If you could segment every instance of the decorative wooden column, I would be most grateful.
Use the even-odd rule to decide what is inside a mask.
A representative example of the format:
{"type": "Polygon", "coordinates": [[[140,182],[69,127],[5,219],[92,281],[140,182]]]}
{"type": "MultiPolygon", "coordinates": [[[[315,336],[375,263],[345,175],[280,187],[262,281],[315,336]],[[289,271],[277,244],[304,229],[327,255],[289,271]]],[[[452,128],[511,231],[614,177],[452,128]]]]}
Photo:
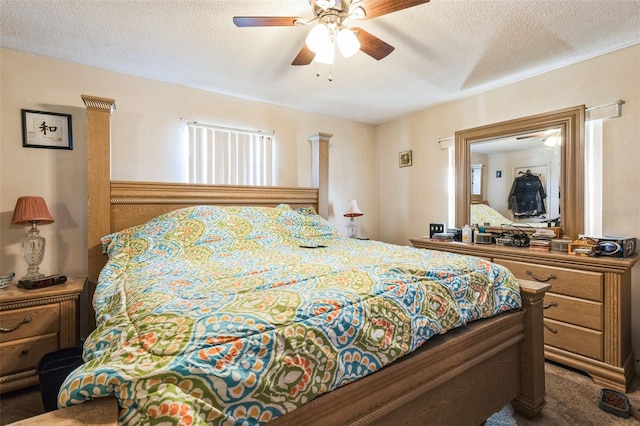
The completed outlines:
{"type": "Polygon", "coordinates": [[[522,375],[521,388],[518,397],[512,401],[512,405],[517,411],[526,416],[533,417],[538,415],[546,403],[545,398],[546,394],[545,383],[544,348],[543,302],[546,291],[550,289],[552,285],[531,281],[519,280],[525,313],[525,340],[521,343],[522,375]]]}
{"type": "Polygon", "coordinates": [[[328,171],[329,145],[330,139],[334,134],[319,132],[310,136],[310,141],[312,145],[312,164],[311,185],[318,188],[318,214],[324,218],[328,218],[329,211],[328,200],[328,171]]]}
{"type": "Polygon", "coordinates": [[[99,274],[106,261],[101,249],[100,238],[109,234],[110,230],[110,115],[115,108],[115,100],[85,95],[81,95],[87,109],[87,167],[88,189],[87,207],[88,227],[88,294],[89,298],[88,323],[89,332],[95,329],[95,313],[92,302],[99,274]]]}

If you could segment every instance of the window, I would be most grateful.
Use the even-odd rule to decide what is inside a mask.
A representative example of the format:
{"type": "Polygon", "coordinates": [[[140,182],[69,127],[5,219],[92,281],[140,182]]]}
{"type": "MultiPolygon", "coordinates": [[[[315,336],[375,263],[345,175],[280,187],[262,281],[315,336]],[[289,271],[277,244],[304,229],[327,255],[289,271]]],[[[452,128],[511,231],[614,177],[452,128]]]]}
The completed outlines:
{"type": "Polygon", "coordinates": [[[275,177],[275,145],[274,136],[266,133],[201,124],[192,122],[187,125],[186,129],[187,137],[189,169],[189,183],[208,184],[222,184],[268,186],[277,185],[275,177]]]}

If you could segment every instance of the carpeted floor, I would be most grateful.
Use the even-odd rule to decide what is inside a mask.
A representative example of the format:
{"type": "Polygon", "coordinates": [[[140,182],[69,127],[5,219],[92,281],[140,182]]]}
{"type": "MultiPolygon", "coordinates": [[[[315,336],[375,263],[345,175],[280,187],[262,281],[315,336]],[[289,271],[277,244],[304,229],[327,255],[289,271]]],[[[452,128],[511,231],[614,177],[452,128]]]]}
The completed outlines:
{"type": "MultiPolygon", "coordinates": [[[[579,426],[640,425],[640,421],[632,417],[625,419],[606,412],[599,408],[598,403],[602,386],[597,384],[586,374],[546,361],[545,368],[547,402],[540,416],[534,419],[529,419],[514,412],[510,405],[505,407],[486,421],[485,426],[529,426],[533,425],[556,426],[579,426]]],[[[626,395],[629,397],[632,408],[640,408],[640,377],[636,376],[629,391],[626,395]]]]}
{"type": "MultiPolygon", "coordinates": [[[[534,425],[555,426],[578,425],[583,426],[640,425],[640,421],[633,418],[624,419],[601,410],[598,406],[598,400],[602,387],[594,383],[590,377],[576,371],[547,362],[545,366],[546,378],[547,403],[540,417],[533,419],[528,419],[514,412],[510,405],[505,407],[486,421],[484,426],[527,426],[534,425]]],[[[32,416],[44,413],[39,387],[34,387],[0,396],[0,426],[32,416]]],[[[631,390],[627,394],[631,402],[632,407],[640,407],[640,377],[635,377],[631,390]]]]}

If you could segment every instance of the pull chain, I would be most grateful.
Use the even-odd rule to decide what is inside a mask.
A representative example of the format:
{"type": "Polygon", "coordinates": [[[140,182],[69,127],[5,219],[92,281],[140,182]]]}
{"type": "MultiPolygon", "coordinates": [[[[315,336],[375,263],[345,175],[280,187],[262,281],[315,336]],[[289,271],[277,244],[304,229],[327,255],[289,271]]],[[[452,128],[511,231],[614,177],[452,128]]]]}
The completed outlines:
{"type": "MultiPolygon", "coordinates": [[[[329,65],[329,70],[328,81],[332,82],[333,81],[332,72],[332,65],[329,65]]],[[[316,71],[316,77],[320,77],[321,73],[320,72],[320,66],[318,63],[316,71]]]]}

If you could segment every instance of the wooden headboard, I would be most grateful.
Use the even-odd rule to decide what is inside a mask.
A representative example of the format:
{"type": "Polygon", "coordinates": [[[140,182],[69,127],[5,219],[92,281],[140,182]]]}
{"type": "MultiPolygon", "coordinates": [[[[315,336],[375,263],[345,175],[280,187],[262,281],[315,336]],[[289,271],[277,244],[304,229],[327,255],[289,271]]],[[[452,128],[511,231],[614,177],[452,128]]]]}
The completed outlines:
{"type": "MultiPolygon", "coordinates": [[[[294,207],[313,206],[320,215],[326,218],[328,214],[328,146],[332,134],[319,132],[310,136],[312,145],[311,188],[220,185],[118,181],[111,181],[110,150],[111,139],[110,130],[110,117],[115,109],[115,99],[81,95],[87,109],[88,205],[87,241],[88,245],[88,294],[92,301],[99,273],[108,259],[102,252],[100,239],[109,234],[146,221],[161,214],[180,208],[194,205],[261,206],[276,206],[280,204],[288,204],[294,207]]],[[[91,304],[88,321],[89,331],[95,329],[95,313],[91,304]]]]}

